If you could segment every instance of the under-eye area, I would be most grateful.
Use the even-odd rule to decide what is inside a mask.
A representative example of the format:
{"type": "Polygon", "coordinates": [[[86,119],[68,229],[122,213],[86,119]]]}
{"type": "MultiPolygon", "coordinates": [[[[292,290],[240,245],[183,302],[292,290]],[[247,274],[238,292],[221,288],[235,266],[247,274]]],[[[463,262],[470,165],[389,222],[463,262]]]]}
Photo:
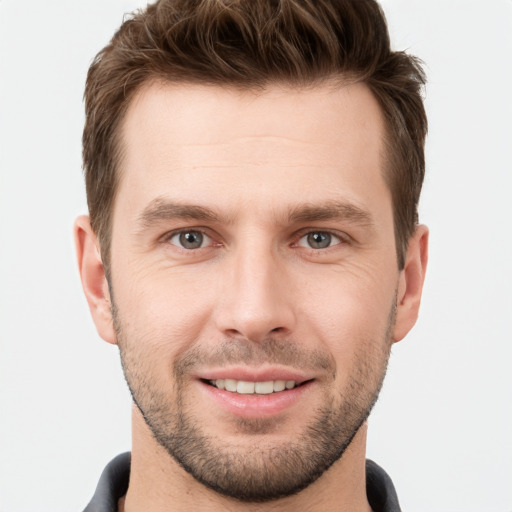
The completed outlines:
{"type": "Polygon", "coordinates": [[[229,379],[203,380],[203,382],[219,389],[241,394],[260,394],[262,395],[276,393],[297,388],[311,381],[309,380],[301,382],[290,380],[280,380],[256,382],[229,379]]]}

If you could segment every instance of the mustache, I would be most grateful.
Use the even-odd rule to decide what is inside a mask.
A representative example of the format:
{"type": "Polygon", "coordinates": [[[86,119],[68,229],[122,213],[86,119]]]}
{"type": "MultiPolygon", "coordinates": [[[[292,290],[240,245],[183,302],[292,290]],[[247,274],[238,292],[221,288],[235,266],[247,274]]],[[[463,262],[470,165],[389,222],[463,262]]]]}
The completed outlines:
{"type": "Polygon", "coordinates": [[[189,373],[197,367],[219,367],[235,364],[257,367],[266,364],[282,365],[309,371],[315,370],[335,372],[335,362],[332,354],[316,349],[309,350],[292,340],[278,340],[270,338],[260,342],[255,342],[245,339],[235,339],[227,338],[219,342],[213,349],[196,346],[191,348],[178,357],[174,364],[174,374],[178,377],[189,373]]]}

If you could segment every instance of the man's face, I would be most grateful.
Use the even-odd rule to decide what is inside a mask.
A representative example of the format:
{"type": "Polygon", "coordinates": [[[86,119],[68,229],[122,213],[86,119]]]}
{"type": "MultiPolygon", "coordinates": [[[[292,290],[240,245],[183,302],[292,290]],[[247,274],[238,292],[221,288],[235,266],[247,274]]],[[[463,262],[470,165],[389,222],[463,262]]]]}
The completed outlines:
{"type": "Polygon", "coordinates": [[[242,500],[261,501],[291,494],[311,483],[338,459],[368,415],[380,388],[394,334],[396,299],[399,276],[395,248],[391,196],[383,178],[383,122],[377,102],[363,84],[334,88],[320,87],[299,91],[275,86],[259,93],[200,86],[153,84],[144,88],[131,104],[123,126],[124,151],[112,225],[111,288],[116,330],[125,374],[137,406],[157,441],[195,478],[215,490],[242,500]]]}

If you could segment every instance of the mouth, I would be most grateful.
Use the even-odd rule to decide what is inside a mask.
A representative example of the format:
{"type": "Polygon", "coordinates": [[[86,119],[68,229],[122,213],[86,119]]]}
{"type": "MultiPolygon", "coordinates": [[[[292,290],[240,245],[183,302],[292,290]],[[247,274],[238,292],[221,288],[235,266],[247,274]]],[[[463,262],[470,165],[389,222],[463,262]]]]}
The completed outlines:
{"type": "Polygon", "coordinates": [[[254,381],[249,381],[230,379],[215,379],[213,380],[204,380],[202,381],[220,390],[224,390],[233,393],[245,395],[267,395],[279,393],[286,391],[292,390],[309,382],[309,380],[301,382],[293,380],[284,380],[254,381]]]}
{"type": "Polygon", "coordinates": [[[247,418],[266,418],[275,417],[288,411],[300,411],[301,407],[307,407],[307,399],[316,388],[315,384],[317,379],[316,375],[307,374],[287,368],[274,368],[256,369],[238,367],[230,368],[205,370],[195,378],[201,384],[199,388],[206,399],[206,404],[214,404],[222,410],[232,416],[247,418]]]}

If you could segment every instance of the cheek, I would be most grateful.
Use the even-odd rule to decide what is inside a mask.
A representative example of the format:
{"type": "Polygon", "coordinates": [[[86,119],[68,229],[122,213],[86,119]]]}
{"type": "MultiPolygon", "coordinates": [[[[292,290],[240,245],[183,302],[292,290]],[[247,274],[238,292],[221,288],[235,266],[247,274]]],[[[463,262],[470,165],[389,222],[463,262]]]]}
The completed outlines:
{"type": "Polygon", "coordinates": [[[210,295],[211,285],[202,279],[196,279],[188,273],[175,269],[159,272],[143,270],[139,272],[132,270],[122,275],[131,275],[130,280],[114,279],[114,289],[115,301],[119,311],[119,319],[126,337],[137,341],[144,350],[145,356],[163,360],[172,360],[196,342],[201,336],[201,332],[207,320],[211,315],[213,301],[210,295]]]}
{"type": "Polygon", "coordinates": [[[338,372],[354,364],[354,359],[361,350],[373,350],[373,346],[380,347],[385,344],[392,309],[396,292],[396,283],[390,277],[391,273],[380,273],[381,279],[377,278],[378,273],[367,270],[351,268],[351,270],[345,269],[334,272],[322,281],[323,286],[309,292],[304,300],[306,307],[302,310],[301,317],[310,324],[306,328],[313,331],[312,336],[323,344],[325,349],[331,353],[337,362],[338,372]]]}

